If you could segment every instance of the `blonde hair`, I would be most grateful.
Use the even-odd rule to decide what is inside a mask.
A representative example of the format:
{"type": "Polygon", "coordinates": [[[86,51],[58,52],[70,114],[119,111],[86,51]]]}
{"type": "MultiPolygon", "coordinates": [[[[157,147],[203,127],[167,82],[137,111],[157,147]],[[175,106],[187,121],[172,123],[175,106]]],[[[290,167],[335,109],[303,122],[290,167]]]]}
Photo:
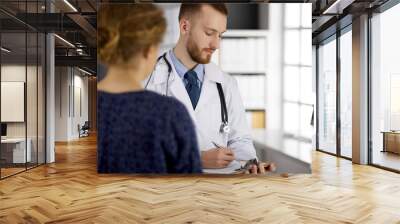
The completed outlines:
{"type": "Polygon", "coordinates": [[[162,11],[152,4],[105,4],[100,7],[98,15],[98,40],[97,52],[101,61],[106,64],[125,64],[140,53],[145,54],[152,45],[156,45],[161,42],[166,29],[166,22],[162,11]]]}

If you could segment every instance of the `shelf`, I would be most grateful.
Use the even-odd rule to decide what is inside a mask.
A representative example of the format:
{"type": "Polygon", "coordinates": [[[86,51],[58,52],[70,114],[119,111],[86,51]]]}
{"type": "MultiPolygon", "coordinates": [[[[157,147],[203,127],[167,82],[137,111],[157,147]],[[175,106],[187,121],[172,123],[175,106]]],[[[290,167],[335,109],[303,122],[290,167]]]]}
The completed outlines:
{"type": "Polygon", "coordinates": [[[250,108],[245,108],[245,111],[264,111],[267,109],[260,107],[248,107],[250,108]]]}
{"type": "Polygon", "coordinates": [[[266,62],[267,44],[266,36],[268,32],[263,30],[228,30],[222,40],[218,60],[223,71],[235,75],[235,74],[242,75],[266,75],[267,66],[266,62]]]}
{"type": "Polygon", "coordinates": [[[244,105],[248,122],[254,128],[260,128],[265,127],[265,116],[266,112],[265,101],[265,92],[267,77],[267,40],[268,30],[229,30],[223,35],[223,39],[221,42],[221,47],[219,51],[218,60],[219,64],[224,72],[229,74],[236,79],[239,91],[241,95],[244,105]]]}
{"type": "Polygon", "coordinates": [[[241,37],[245,38],[260,37],[267,37],[268,33],[268,31],[266,30],[229,30],[225,33],[224,33],[222,38],[230,38],[241,37]]]}
{"type": "Polygon", "coordinates": [[[227,71],[223,70],[223,71],[232,75],[266,75],[266,71],[227,71]]]}

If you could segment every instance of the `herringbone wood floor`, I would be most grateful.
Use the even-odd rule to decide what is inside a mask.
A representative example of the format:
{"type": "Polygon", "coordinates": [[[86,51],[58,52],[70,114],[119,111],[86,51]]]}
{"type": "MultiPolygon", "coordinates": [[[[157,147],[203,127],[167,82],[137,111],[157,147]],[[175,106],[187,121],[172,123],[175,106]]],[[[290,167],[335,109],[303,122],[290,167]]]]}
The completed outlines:
{"type": "Polygon", "coordinates": [[[286,178],[277,176],[257,177],[250,176],[220,177],[153,177],[121,175],[97,175],[96,170],[96,144],[94,136],[67,144],[56,144],[56,163],[40,167],[7,179],[0,181],[0,223],[179,223],[350,223],[400,223],[400,175],[367,166],[352,165],[351,162],[318,152],[313,153],[313,175],[296,175],[286,178]]]}

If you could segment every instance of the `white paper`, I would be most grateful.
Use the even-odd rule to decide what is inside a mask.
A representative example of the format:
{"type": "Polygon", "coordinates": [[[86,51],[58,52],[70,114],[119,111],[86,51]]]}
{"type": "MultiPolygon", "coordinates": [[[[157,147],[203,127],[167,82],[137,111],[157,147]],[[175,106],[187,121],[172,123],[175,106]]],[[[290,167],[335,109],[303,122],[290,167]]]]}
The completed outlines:
{"type": "Polygon", "coordinates": [[[218,174],[232,174],[236,169],[240,169],[241,167],[241,163],[239,161],[233,160],[226,168],[214,169],[203,169],[204,174],[205,173],[218,174]]]}

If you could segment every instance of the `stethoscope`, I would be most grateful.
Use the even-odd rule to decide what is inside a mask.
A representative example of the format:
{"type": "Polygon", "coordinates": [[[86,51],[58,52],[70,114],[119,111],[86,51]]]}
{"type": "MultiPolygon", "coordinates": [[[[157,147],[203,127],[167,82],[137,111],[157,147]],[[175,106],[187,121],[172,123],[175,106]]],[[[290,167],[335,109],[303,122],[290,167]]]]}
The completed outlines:
{"type": "MultiPolygon", "coordinates": [[[[216,83],[219,95],[221,108],[221,120],[220,133],[227,134],[231,133],[230,132],[230,127],[228,121],[228,113],[225,99],[224,94],[221,83],[216,83]]],[[[166,57],[167,52],[164,53],[164,54],[157,58],[156,66],[162,58],[165,62],[168,68],[168,74],[166,83],[166,87],[165,96],[169,95],[168,94],[169,81],[172,71],[172,67],[166,57]]],[[[147,87],[153,75],[153,72],[152,72],[144,88],[147,89],[147,87]]]]}

